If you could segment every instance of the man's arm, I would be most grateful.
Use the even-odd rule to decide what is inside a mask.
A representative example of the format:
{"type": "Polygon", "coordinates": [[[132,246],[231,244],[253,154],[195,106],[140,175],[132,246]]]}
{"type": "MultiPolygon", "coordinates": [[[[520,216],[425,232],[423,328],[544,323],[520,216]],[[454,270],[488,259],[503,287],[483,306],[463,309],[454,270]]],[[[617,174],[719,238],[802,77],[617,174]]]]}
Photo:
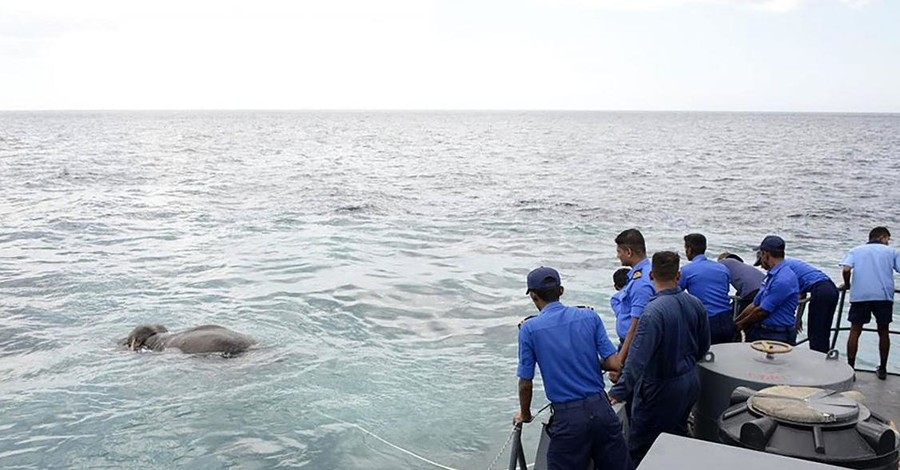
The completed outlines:
{"type": "Polygon", "coordinates": [[[803,327],[803,316],[805,312],[806,306],[808,302],[806,300],[808,297],[808,293],[802,291],[799,298],[798,310],[797,308],[795,325],[798,332],[801,332],[803,327]]]}
{"type": "Polygon", "coordinates": [[[850,288],[851,281],[852,267],[848,265],[843,265],[842,275],[844,283],[842,287],[846,289],[850,288]]]}
{"type": "Polygon", "coordinates": [[[631,394],[636,384],[641,378],[650,359],[660,343],[662,333],[652,318],[641,321],[634,335],[633,352],[628,361],[627,366],[623,367],[620,379],[609,392],[612,402],[618,402],[631,394]]]}
{"type": "Polygon", "coordinates": [[[530,410],[533,393],[533,381],[529,379],[524,379],[520,378],[518,382],[518,392],[520,409],[514,417],[514,424],[525,423],[531,422],[533,418],[530,410]]]}
{"type": "Polygon", "coordinates": [[[741,313],[735,321],[735,325],[738,330],[744,330],[750,326],[760,321],[768,315],[769,313],[757,304],[751,304],[741,313]]]}

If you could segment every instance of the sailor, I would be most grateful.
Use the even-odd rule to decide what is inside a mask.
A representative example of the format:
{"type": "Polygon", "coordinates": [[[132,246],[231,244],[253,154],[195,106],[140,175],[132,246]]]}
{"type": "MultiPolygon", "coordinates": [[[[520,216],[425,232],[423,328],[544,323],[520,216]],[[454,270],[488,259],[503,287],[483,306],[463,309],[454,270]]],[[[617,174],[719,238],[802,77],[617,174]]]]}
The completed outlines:
{"type": "Polygon", "coordinates": [[[657,292],[646,307],[637,326],[628,360],[624,365],[621,378],[608,393],[613,402],[621,401],[625,396],[633,395],[628,443],[632,459],[637,466],[659,434],[664,432],[686,436],[688,416],[699,395],[700,385],[695,365],[710,348],[709,318],[701,301],[678,287],[679,275],[679,257],[677,253],[665,251],[654,254],[651,274],[657,292]]]}
{"type": "Polygon", "coordinates": [[[731,277],[729,270],[726,266],[708,259],[705,254],[707,247],[707,241],[704,235],[697,233],[693,233],[684,236],[684,246],[686,257],[690,262],[682,266],[678,286],[701,300],[709,317],[709,324],[712,344],[728,343],[733,341],[735,330],[734,331],[733,311],[729,296],[731,277]]]}
{"type": "Polygon", "coordinates": [[[747,306],[751,304],[757,293],[765,277],[763,272],[745,263],[743,259],[738,255],[727,252],[723,252],[718,257],[718,261],[729,269],[732,286],[736,289],[736,294],[739,298],[736,303],[735,314],[742,312],[747,306]]]}
{"type": "Polygon", "coordinates": [[[886,227],[876,227],[870,231],[868,243],[851,249],[842,260],[844,286],[850,290],[850,306],[848,317],[851,327],[847,345],[848,362],[851,367],[855,365],[858,342],[864,324],[870,323],[873,313],[876,320],[879,342],[880,364],[876,371],[877,378],[886,380],[886,369],[890,345],[889,325],[892,321],[893,302],[895,289],[893,271],[900,273],[900,251],[889,246],[891,234],[886,227]]]}
{"type": "MultiPolygon", "coordinates": [[[[811,295],[809,302],[809,318],[807,335],[809,339],[809,348],[815,351],[827,353],[829,349],[829,339],[831,326],[838,301],[839,295],[837,287],[827,274],[807,263],[795,258],[786,257],[783,263],[794,272],[798,279],[801,300],[805,299],[811,295]]],[[[798,331],[802,331],[803,321],[803,315],[806,304],[804,303],[797,309],[796,326],[798,331]]]]}
{"type": "Polygon", "coordinates": [[[619,342],[618,347],[621,349],[628,331],[631,317],[629,312],[625,312],[622,306],[622,297],[624,293],[623,289],[628,282],[629,278],[628,276],[630,269],[626,268],[620,268],[613,273],[613,284],[616,291],[610,298],[610,305],[616,319],[616,331],[619,342]]]}
{"type": "Polygon", "coordinates": [[[621,423],[612,409],[604,389],[603,370],[619,370],[621,366],[616,351],[599,316],[591,309],[567,306],[558,301],[563,291],[558,271],[549,267],[540,267],[527,274],[527,293],[540,313],[520,324],[518,366],[520,411],[514,415],[514,424],[532,421],[531,406],[535,365],[539,365],[547,398],[551,403],[552,416],[547,431],[551,439],[547,455],[548,469],[585,469],[592,458],[595,469],[633,469],[623,434],[621,423]]]}
{"type": "MultiPolygon", "coordinates": [[[[646,255],[646,247],[643,235],[639,230],[633,228],[622,231],[615,239],[617,256],[623,266],[627,266],[631,268],[628,275],[629,280],[622,292],[622,309],[623,315],[628,314],[623,320],[623,326],[627,323],[627,329],[619,355],[623,364],[627,359],[630,343],[636,330],[638,320],[650,298],[655,292],[654,286],[649,276],[650,268],[650,261],[646,255]]],[[[618,373],[612,372],[609,378],[615,382],[618,378],[618,373]]]]}
{"type": "Polygon", "coordinates": [[[752,303],[741,312],[735,320],[736,328],[745,332],[745,339],[750,342],[763,339],[781,341],[791,345],[796,344],[795,314],[799,298],[799,283],[793,271],[784,263],[785,241],[774,234],[765,237],[756,250],[758,254],[758,263],[768,271],[759,290],[752,303]]]}

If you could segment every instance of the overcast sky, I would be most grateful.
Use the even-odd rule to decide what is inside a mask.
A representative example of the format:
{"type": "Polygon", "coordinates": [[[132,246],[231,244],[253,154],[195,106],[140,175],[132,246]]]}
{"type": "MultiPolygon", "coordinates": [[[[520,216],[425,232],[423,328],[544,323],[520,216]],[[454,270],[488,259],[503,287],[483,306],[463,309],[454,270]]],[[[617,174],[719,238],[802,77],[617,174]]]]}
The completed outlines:
{"type": "Polygon", "coordinates": [[[3,0],[0,4],[0,109],[511,109],[813,111],[900,112],[900,0],[397,0],[195,1],[3,0]]]}

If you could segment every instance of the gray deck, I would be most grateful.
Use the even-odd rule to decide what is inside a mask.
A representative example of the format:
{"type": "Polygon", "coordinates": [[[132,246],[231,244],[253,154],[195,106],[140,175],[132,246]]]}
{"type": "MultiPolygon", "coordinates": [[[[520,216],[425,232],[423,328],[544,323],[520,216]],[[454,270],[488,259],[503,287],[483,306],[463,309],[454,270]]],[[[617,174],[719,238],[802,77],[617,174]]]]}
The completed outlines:
{"type": "Polygon", "coordinates": [[[866,404],[872,411],[885,418],[897,423],[900,418],[900,376],[894,375],[888,375],[887,380],[879,380],[874,373],[863,371],[856,371],[856,381],[853,388],[866,396],[866,404]]]}

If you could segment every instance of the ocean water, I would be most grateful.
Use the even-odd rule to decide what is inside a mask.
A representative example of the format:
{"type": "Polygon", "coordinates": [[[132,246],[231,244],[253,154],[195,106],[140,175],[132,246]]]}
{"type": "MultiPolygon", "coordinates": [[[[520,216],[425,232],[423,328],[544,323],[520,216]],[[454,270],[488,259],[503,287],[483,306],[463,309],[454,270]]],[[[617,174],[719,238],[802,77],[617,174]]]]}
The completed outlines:
{"type": "MultiPolygon", "coordinates": [[[[9,112],[0,114],[0,449],[1,468],[250,468],[365,469],[435,468],[384,441],[455,469],[486,469],[507,440],[516,400],[516,323],[535,309],[524,295],[524,275],[533,267],[552,264],[562,272],[567,303],[594,305],[613,330],[608,304],[616,261],[613,237],[624,228],[640,227],[651,251],[682,249],[682,235],[697,231],[708,235],[711,255],[726,249],[747,256],[762,237],[773,232],[787,239],[788,254],[815,263],[840,283],[838,263],[848,249],[864,242],[871,227],[884,224],[900,235],[900,115],[688,113],[448,112],[9,112]],[[259,348],[236,358],[186,356],[175,352],[134,354],[115,344],[139,323],[165,323],[172,331],[213,322],[259,338],[259,348]]],[[[872,367],[877,357],[875,334],[864,335],[859,365],[872,367]]],[[[525,430],[526,452],[533,452],[538,426],[525,430]]],[[[534,411],[547,402],[536,390],[534,411]]],[[[900,366],[895,346],[891,369],[900,366]]]]}

